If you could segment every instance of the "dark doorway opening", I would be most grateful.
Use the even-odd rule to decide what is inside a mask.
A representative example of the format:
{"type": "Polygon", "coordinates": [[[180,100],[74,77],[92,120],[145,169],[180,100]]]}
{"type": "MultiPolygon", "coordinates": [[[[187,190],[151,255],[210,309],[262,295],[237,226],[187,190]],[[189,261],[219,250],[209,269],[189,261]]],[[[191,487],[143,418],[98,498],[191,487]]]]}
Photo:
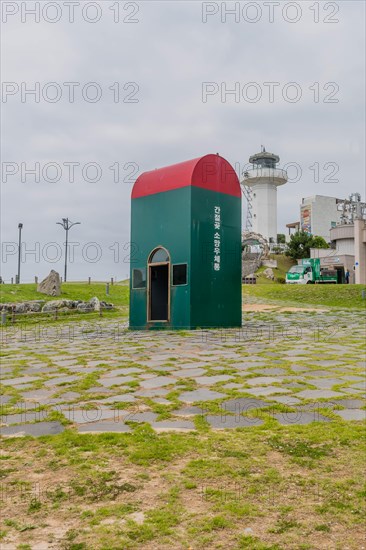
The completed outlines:
{"type": "Polygon", "coordinates": [[[166,321],[170,318],[168,316],[169,294],[169,264],[165,264],[163,265],[150,265],[150,320],[155,321],[166,321]]]}
{"type": "Polygon", "coordinates": [[[337,277],[337,284],[343,284],[345,283],[344,268],[342,267],[336,267],[337,277]]]}

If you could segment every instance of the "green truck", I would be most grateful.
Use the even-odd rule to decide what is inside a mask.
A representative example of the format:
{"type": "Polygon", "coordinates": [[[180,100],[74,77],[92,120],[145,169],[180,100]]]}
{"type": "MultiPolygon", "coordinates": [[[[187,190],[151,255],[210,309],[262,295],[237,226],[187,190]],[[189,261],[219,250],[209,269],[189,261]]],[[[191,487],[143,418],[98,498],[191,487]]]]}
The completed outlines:
{"type": "Polygon", "coordinates": [[[320,268],[320,258],[305,258],[307,259],[302,259],[299,265],[292,266],[286,274],[286,284],[337,284],[337,271],[327,268],[320,268]]]}

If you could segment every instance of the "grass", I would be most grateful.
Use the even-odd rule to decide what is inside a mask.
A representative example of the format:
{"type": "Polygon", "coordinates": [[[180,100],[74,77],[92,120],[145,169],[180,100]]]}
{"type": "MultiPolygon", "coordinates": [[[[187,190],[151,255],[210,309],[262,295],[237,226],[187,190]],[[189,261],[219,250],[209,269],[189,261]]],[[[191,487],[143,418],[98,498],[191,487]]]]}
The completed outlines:
{"type": "MultiPolygon", "coordinates": [[[[18,285],[4,284],[0,285],[0,303],[17,303],[25,301],[40,300],[50,301],[66,299],[87,301],[96,296],[99,300],[114,304],[114,310],[102,310],[103,317],[112,318],[127,316],[128,312],[129,294],[129,287],[125,282],[109,286],[109,295],[106,295],[106,285],[102,283],[96,283],[88,285],[87,283],[63,283],[61,295],[56,297],[48,296],[37,292],[37,285],[33,284],[22,284],[18,285]]],[[[99,313],[90,312],[86,313],[79,312],[76,310],[70,310],[65,312],[58,312],[56,320],[54,313],[28,313],[20,315],[16,315],[15,321],[24,325],[33,325],[40,322],[47,322],[47,324],[59,324],[65,322],[85,320],[94,321],[99,317],[99,313]]]]}
{"type": "Polygon", "coordinates": [[[365,309],[366,305],[366,300],[362,298],[362,290],[366,290],[366,285],[297,285],[274,284],[270,285],[243,285],[243,301],[245,302],[247,297],[251,297],[260,298],[263,303],[276,302],[282,305],[303,306],[323,306],[340,308],[345,309],[365,309]]]}
{"type": "MultiPolygon", "coordinates": [[[[2,468],[2,504],[0,542],[19,548],[55,547],[63,550],[172,549],[295,550],[360,549],[363,545],[365,436],[362,422],[346,422],[337,417],[330,423],[280,426],[269,413],[263,415],[263,425],[233,430],[214,431],[198,416],[195,432],[156,434],[148,424],[131,424],[132,433],[80,434],[69,424],[64,432],[53,437],[3,439],[0,457],[2,468]]],[[[304,339],[304,362],[311,364],[312,358],[335,359],[337,352],[327,349],[331,343],[352,345],[342,359],[349,367],[358,362],[355,354],[362,346],[347,324],[352,315],[360,318],[361,286],[292,286],[267,284],[243,287],[244,300],[272,302],[280,306],[289,304],[349,308],[343,315],[336,310],[329,318],[345,324],[345,330],[334,340],[304,339]]],[[[99,361],[103,369],[115,368],[107,362],[116,355],[117,347],[103,340],[54,344],[30,348],[27,341],[21,351],[23,358],[17,360],[18,344],[3,353],[14,357],[12,376],[25,373],[35,359],[51,365],[53,358],[75,359],[75,363],[87,365],[89,360],[99,361]]],[[[254,353],[271,366],[271,352],[280,353],[292,348],[292,340],[281,337],[274,341],[261,340],[241,343],[234,340],[222,343],[222,349],[241,349],[243,359],[251,359],[253,344],[260,346],[254,353]]],[[[62,297],[87,299],[93,296],[104,297],[104,286],[66,283],[62,297]]],[[[39,298],[33,285],[2,285],[3,301],[39,298]]],[[[122,339],[118,343],[122,365],[133,366],[140,356],[130,339],[122,339]]],[[[127,308],[128,286],[114,285],[109,298],[123,312],[127,308]]],[[[166,365],[185,358],[175,356],[175,338],[186,343],[185,334],[167,334],[163,343],[170,345],[166,365]]],[[[97,381],[92,371],[69,387],[82,393],[80,400],[89,399],[83,392],[97,381]]],[[[173,406],[180,408],[174,391],[166,396],[172,399],[172,406],[153,405],[153,409],[167,419],[173,406]]],[[[220,366],[230,373],[230,360],[221,359],[211,350],[211,367],[220,366]]],[[[155,346],[143,348],[147,341],[141,340],[140,345],[147,358],[160,352],[158,339],[155,346]]],[[[282,369],[289,371],[293,360],[284,356],[282,369]]],[[[182,379],[185,388],[196,388],[194,380],[182,379]]],[[[261,314],[253,311],[251,321],[261,322],[261,314]]],[[[218,413],[218,404],[210,403],[206,409],[218,413]]],[[[300,313],[307,322],[314,318],[309,314],[300,313]]],[[[146,374],[163,372],[146,367],[146,374]]],[[[351,371],[362,374],[362,367],[355,366],[351,371]]],[[[278,313],[272,312],[268,318],[276,321],[278,313]]],[[[248,379],[257,374],[255,366],[248,379]]],[[[324,321],[328,313],[319,315],[324,321]]],[[[280,404],[273,411],[282,410],[280,404]]]]}
{"type": "Polygon", "coordinates": [[[16,285],[6,284],[0,285],[0,303],[8,303],[35,300],[43,300],[48,301],[61,299],[78,300],[86,301],[95,296],[104,301],[112,303],[117,306],[128,306],[129,288],[127,284],[119,284],[109,285],[109,295],[106,295],[106,285],[102,283],[94,283],[89,285],[85,283],[63,283],[61,296],[55,297],[48,296],[37,292],[37,285],[33,284],[24,284],[16,285]]]}
{"type": "Polygon", "coordinates": [[[342,536],[343,548],[357,549],[361,543],[363,519],[363,471],[365,444],[362,426],[339,422],[331,425],[284,427],[271,425],[235,431],[156,435],[148,427],[140,426],[131,434],[111,434],[89,435],[68,431],[51,438],[4,440],[3,445],[9,464],[18,468],[8,475],[3,487],[6,498],[2,528],[23,544],[50,536],[49,523],[57,530],[64,526],[60,548],[91,548],[103,550],[107,548],[147,549],[192,548],[198,549],[217,548],[299,549],[302,542],[309,548],[332,548],[329,537],[342,536]],[[297,462],[293,457],[304,455],[312,459],[312,464],[297,462]],[[57,477],[49,468],[50,461],[58,464],[57,477]],[[348,535],[341,530],[346,525],[348,535]],[[37,487],[36,496],[30,494],[37,487]],[[250,533],[244,534],[248,525],[250,533]]]}
{"type": "MultiPolygon", "coordinates": [[[[262,302],[281,302],[286,305],[310,305],[334,307],[347,309],[352,308],[364,309],[366,305],[366,300],[362,298],[362,290],[366,290],[366,285],[289,285],[279,284],[266,280],[272,284],[243,285],[243,298],[244,304],[247,297],[260,298],[262,302]]],[[[37,293],[35,284],[13,285],[0,285],[0,302],[3,303],[42,299],[48,301],[56,299],[88,300],[95,295],[101,300],[113,303],[121,313],[127,314],[129,298],[129,287],[125,284],[116,284],[110,287],[110,295],[106,296],[104,284],[64,283],[61,296],[55,298],[37,293]]],[[[281,273],[284,273],[286,256],[284,262],[280,268],[281,273]]],[[[82,318],[90,318],[85,313],[82,318]]],[[[66,315],[65,319],[69,319],[72,315],[66,315]]]]}
{"type": "Polygon", "coordinates": [[[262,273],[268,267],[262,266],[255,272],[258,277],[257,284],[264,284],[269,285],[278,284],[276,281],[277,278],[285,278],[286,274],[292,266],[296,264],[296,261],[292,260],[291,258],[284,255],[271,255],[270,258],[277,261],[277,268],[272,268],[276,280],[267,279],[262,273]]]}

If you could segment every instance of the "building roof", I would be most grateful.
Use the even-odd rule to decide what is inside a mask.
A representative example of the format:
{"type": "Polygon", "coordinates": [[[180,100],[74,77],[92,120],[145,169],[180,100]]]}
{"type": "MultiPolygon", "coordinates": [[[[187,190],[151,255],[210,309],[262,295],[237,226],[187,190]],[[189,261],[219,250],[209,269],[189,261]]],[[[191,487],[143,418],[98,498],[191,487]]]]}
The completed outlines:
{"type": "Polygon", "coordinates": [[[218,154],[209,154],[204,156],[162,168],[143,173],[137,179],[133,187],[131,195],[132,199],[168,191],[189,186],[193,186],[202,188],[216,192],[241,197],[241,189],[238,177],[231,164],[218,154]]]}
{"type": "Polygon", "coordinates": [[[261,160],[265,159],[269,159],[274,161],[276,164],[279,163],[280,159],[278,155],[262,150],[262,151],[253,155],[249,158],[249,163],[254,164],[261,160]]]}

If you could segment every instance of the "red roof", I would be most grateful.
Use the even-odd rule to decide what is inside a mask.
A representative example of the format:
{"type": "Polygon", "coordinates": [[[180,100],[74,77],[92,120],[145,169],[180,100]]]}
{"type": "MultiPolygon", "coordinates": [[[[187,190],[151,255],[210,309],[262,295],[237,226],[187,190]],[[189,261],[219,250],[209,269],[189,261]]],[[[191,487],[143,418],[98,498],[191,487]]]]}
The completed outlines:
{"type": "Polygon", "coordinates": [[[216,154],[209,154],[202,157],[143,173],[137,179],[132,190],[132,198],[136,198],[172,190],[188,186],[193,186],[207,189],[213,191],[239,197],[241,196],[241,190],[238,178],[232,166],[222,157],[216,154]]]}

